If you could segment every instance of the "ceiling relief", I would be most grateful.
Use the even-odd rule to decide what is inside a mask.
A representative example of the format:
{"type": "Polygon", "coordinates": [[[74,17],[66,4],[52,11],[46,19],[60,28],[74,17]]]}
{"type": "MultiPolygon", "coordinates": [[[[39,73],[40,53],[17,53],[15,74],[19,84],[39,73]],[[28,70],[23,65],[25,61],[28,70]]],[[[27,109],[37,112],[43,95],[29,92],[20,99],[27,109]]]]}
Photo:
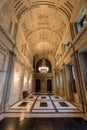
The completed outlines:
{"type": "Polygon", "coordinates": [[[42,28],[50,26],[49,23],[49,15],[47,14],[40,14],[38,17],[38,22],[37,26],[39,29],[41,25],[42,27],[42,28]]]}
{"type": "Polygon", "coordinates": [[[27,27],[25,21],[22,25],[22,27],[25,37],[26,38],[29,31],[27,27]]]}
{"type": "Polygon", "coordinates": [[[34,55],[43,53],[42,52],[43,48],[43,29],[44,31],[44,53],[48,53],[48,51],[50,55],[54,55],[59,47],[62,41],[64,34],[69,23],[70,18],[76,4],[76,0],[12,0],[13,2],[15,12],[16,16],[19,21],[20,26],[22,31],[23,31],[26,41],[30,48],[33,54],[34,55]]]}
{"type": "Polygon", "coordinates": [[[47,8],[53,8],[51,9],[60,10],[63,14],[64,12],[64,16],[65,14],[67,18],[70,19],[72,11],[73,11],[73,6],[75,5],[76,1],[74,0],[70,1],[72,0],[66,0],[68,1],[64,0],[43,0],[45,1],[41,0],[12,0],[13,2],[14,7],[17,18],[20,19],[21,18],[21,14],[22,16],[26,11],[30,11],[36,8],[40,8],[39,7],[44,5],[47,6],[49,7],[47,8]]]}
{"type": "Polygon", "coordinates": [[[48,14],[41,14],[38,16],[38,20],[42,22],[48,22],[49,18],[48,14]]]}
{"type": "Polygon", "coordinates": [[[61,42],[62,38],[62,37],[64,33],[66,28],[66,24],[62,21],[61,20],[61,24],[59,29],[57,30],[56,31],[56,32],[58,35],[60,39],[61,42]]]}

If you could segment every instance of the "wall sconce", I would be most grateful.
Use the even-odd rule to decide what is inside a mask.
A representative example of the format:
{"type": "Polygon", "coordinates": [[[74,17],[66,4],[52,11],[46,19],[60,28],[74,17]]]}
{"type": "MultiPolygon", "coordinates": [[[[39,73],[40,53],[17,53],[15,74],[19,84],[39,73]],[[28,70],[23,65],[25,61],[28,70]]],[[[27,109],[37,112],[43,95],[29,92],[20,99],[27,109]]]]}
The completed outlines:
{"type": "Polygon", "coordinates": [[[25,76],[24,78],[24,84],[28,83],[27,82],[27,78],[25,76]]]}
{"type": "Polygon", "coordinates": [[[19,79],[20,79],[18,73],[15,73],[14,78],[17,82],[19,79]]]}
{"type": "Polygon", "coordinates": [[[32,80],[31,82],[31,78],[29,81],[29,84],[31,84],[32,80]]]}

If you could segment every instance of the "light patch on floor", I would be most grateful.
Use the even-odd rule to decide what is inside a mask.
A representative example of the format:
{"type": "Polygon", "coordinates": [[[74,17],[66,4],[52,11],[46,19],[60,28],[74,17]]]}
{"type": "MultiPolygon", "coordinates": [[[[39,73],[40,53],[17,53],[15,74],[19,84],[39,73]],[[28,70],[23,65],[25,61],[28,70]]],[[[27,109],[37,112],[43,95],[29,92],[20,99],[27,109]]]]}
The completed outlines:
{"type": "Polygon", "coordinates": [[[65,109],[67,110],[62,110],[58,109],[58,113],[59,112],[67,113],[65,112],[70,113],[71,112],[72,114],[72,112],[74,113],[78,112],[76,113],[80,112],[77,108],[76,110],[74,109],[75,110],[71,109],[70,110],[68,109],[69,110],[65,109]]]}
{"type": "Polygon", "coordinates": [[[38,113],[36,112],[41,113],[49,113],[47,112],[52,113],[56,111],[54,110],[32,110],[32,112],[34,112],[38,113]]]}

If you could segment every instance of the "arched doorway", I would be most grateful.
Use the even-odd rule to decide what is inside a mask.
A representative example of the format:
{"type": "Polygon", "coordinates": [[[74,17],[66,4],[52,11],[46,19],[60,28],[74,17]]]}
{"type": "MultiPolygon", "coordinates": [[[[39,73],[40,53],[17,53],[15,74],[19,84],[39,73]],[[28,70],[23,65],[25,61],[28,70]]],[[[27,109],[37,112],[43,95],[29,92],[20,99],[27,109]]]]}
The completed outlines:
{"type": "Polygon", "coordinates": [[[36,92],[40,92],[40,80],[38,78],[36,81],[36,92]]]}
{"type": "Polygon", "coordinates": [[[47,92],[52,93],[52,82],[49,78],[47,81],[47,92]]]}

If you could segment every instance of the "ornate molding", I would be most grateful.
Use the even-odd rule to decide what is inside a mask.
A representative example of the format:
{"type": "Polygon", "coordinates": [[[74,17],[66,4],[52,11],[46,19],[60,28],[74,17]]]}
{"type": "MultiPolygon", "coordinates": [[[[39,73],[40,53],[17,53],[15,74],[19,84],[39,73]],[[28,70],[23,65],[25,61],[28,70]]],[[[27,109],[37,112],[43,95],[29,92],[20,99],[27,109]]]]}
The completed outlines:
{"type": "Polygon", "coordinates": [[[76,38],[75,38],[73,43],[75,44],[78,43],[85,34],[87,31],[87,24],[85,25],[84,26],[81,30],[77,35],[76,38]]]}
{"type": "Polygon", "coordinates": [[[0,26],[0,30],[8,41],[14,46],[15,46],[15,41],[12,40],[9,34],[7,34],[7,33],[1,25],[0,26]]]}
{"type": "MultiPolygon", "coordinates": [[[[74,43],[72,44],[71,45],[68,51],[64,53],[65,54],[61,57],[63,58],[61,59],[56,67],[56,70],[59,66],[63,65],[64,61],[65,63],[65,58],[69,56],[70,55],[71,58],[73,53],[72,49],[78,45],[79,43],[83,42],[82,39],[82,37],[86,36],[87,30],[87,24],[85,24],[83,28],[81,30],[76,36],[72,42],[74,43]],[[69,54],[69,53],[70,53],[71,54],[69,54]]],[[[86,40],[86,37],[85,38],[86,40]]],[[[69,58],[68,57],[68,59],[69,59],[69,58]]]]}
{"type": "Polygon", "coordinates": [[[31,65],[25,56],[19,51],[17,47],[14,48],[15,59],[16,61],[20,63],[20,64],[25,66],[27,69],[31,69],[33,72],[33,69],[31,65]]]}

